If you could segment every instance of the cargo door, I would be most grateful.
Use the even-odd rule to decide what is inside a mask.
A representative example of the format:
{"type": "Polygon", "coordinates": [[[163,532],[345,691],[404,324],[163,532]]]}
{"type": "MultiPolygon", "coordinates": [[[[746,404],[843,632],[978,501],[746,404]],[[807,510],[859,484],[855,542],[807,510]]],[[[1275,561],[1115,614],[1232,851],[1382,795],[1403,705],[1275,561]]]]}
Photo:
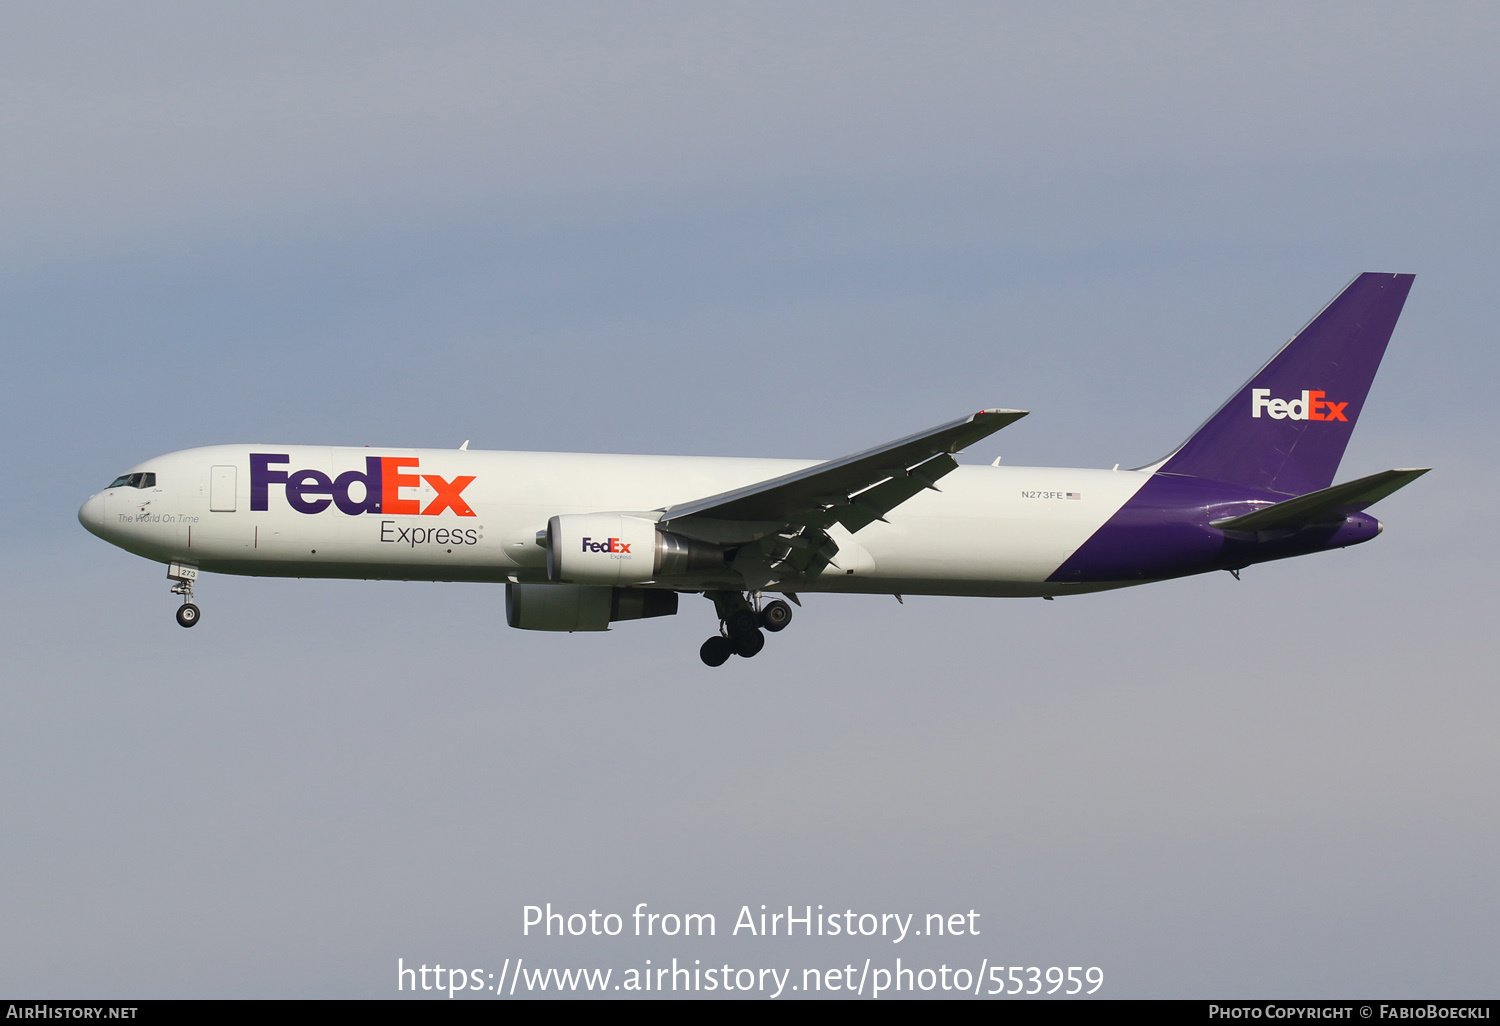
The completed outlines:
{"type": "Polygon", "coordinates": [[[215,466],[211,467],[209,509],[213,512],[232,512],[236,510],[237,468],[232,466],[215,466]]]}

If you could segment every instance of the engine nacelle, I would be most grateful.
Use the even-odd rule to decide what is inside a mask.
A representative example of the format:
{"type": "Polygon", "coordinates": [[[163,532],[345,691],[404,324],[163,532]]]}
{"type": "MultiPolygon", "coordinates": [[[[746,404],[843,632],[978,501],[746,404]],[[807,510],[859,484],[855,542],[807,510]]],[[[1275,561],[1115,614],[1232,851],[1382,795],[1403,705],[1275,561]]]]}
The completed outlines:
{"type": "Polygon", "coordinates": [[[657,530],[656,522],[644,518],[619,514],[575,514],[550,517],[545,539],[548,575],[552,581],[585,584],[639,584],[664,576],[717,567],[724,563],[725,553],[721,548],[657,530]]]}
{"type": "Polygon", "coordinates": [[[604,631],[610,622],[676,614],[678,610],[678,594],[674,591],[549,583],[508,583],[506,590],[506,615],[509,626],[521,629],[551,631],[604,631]]]}

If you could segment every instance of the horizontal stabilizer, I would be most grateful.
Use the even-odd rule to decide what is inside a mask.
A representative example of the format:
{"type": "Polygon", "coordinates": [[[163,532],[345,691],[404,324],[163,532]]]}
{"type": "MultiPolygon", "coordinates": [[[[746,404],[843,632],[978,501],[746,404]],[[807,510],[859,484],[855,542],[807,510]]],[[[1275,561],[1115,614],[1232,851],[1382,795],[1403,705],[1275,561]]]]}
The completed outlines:
{"type": "Polygon", "coordinates": [[[1286,500],[1241,516],[1211,522],[1212,526],[1227,531],[1258,531],[1291,530],[1315,524],[1338,521],[1349,514],[1359,512],[1427,473],[1430,468],[1390,470],[1286,500]]]}

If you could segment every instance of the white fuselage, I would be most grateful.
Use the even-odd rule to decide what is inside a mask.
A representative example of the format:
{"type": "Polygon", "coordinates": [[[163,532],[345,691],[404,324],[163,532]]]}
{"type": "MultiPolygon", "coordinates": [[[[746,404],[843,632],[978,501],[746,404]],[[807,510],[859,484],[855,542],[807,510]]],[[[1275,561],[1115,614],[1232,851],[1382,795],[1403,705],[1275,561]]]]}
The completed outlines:
{"type": "MultiPolygon", "coordinates": [[[[185,563],[207,571],[249,575],[450,581],[546,581],[545,553],[535,539],[551,517],[573,513],[624,512],[654,517],[665,507],[752,484],[813,465],[817,461],[455,450],[236,445],[190,449],[155,458],[131,469],[154,474],[154,487],[112,487],[88,499],[79,516],[88,529],[122,548],[156,561],[185,563]],[[364,468],[371,459],[400,460],[403,476],[385,491],[404,512],[343,512],[316,484],[364,468]],[[285,455],[280,472],[317,472],[294,498],[317,512],[297,512],[283,482],[262,486],[259,501],[252,493],[251,453],[285,455]],[[467,477],[457,503],[435,503],[442,488],[467,477]]],[[[853,536],[836,526],[831,532],[840,546],[835,566],[799,591],[1018,596],[1061,594],[1100,587],[1048,583],[1048,577],[1150,479],[1150,472],[963,465],[940,481],[941,491],[922,492],[853,536]]],[[[364,497],[357,482],[342,493],[353,502],[364,497]]]]}

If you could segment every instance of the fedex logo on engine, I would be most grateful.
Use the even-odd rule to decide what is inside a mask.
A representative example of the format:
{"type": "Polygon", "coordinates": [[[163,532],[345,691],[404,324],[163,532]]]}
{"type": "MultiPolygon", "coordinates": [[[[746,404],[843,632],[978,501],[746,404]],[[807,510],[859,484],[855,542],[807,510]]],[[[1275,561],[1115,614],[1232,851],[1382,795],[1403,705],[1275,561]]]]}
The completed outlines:
{"type": "Polygon", "coordinates": [[[344,514],[380,513],[386,515],[412,515],[435,516],[449,510],[462,517],[473,517],[477,515],[462,497],[462,491],[476,479],[472,476],[457,476],[450,482],[440,476],[419,473],[419,460],[414,457],[367,457],[365,471],[350,470],[333,477],[321,471],[311,469],[295,471],[273,469],[273,464],[289,464],[289,455],[283,454],[250,453],[251,511],[268,511],[270,485],[282,485],[288,505],[298,513],[317,514],[334,505],[344,514]],[[402,489],[418,488],[423,481],[434,489],[436,497],[424,507],[420,499],[402,497],[402,489]]]}
{"type": "Polygon", "coordinates": [[[602,541],[596,541],[588,537],[582,537],[582,552],[603,552],[630,555],[630,543],[624,543],[618,538],[612,538],[602,541]]]}
{"type": "Polygon", "coordinates": [[[1269,398],[1270,389],[1259,388],[1251,390],[1252,406],[1252,417],[1260,419],[1263,410],[1271,419],[1280,419],[1348,422],[1345,413],[1348,402],[1333,402],[1326,400],[1324,391],[1303,390],[1300,398],[1290,400],[1269,398]]]}

